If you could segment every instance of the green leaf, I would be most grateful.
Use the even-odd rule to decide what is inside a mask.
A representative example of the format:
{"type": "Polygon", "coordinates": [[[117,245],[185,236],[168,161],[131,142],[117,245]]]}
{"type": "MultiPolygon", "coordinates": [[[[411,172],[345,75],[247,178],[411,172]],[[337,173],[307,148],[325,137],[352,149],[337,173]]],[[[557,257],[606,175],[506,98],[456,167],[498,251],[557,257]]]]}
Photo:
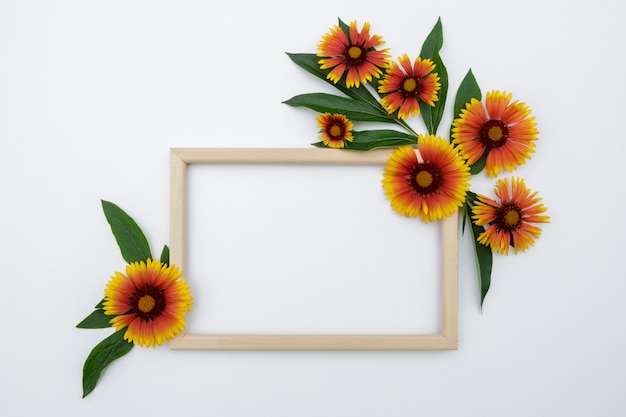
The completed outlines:
{"type": "Polygon", "coordinates": [[[104,310],[101,308],[97,308],[88,316],[75,327],[79,328],[90,329],[106,328],[111,327],[110,321],[113,316],[104,314],[104,310]]]}
{"type": "Polygon", "coordinates": [[[430,58],[436,66],[435,70],[440,78],[441,87],[438,93],[438,101],[436,101],[434,108],[420,101],[420,111],[423,119],[430,134],[436,134],[439,125],[443,117],[448,89],[448,77],[447,70],[439,54],[443,44],[443,34],[441,20],[440,17],[431,31],[423,43],[420,55],[421,59],[430,58]]]}
{"type": "Polygon", "coordinates": [[[166,244],[163,248],[162,253],[161,251],[160,261],[166,265],[170,265],[169,264],[170,253],[169,248],[166,244]]]}
{"type": "MultiPolygon", "coordinates": [[[[466,108],[466,105],[472,101],[472,99],[481,100],[481,91],[477,82],[471,70],[470,69],[462,81],[457,92],[454,105],[453,119],[459,118],[462,110],[466,108]]],[[[453,125],[451,125],[450,132],[450,139],[452,142],[452,133],[453,125]]]]}
{"type": "MultiPolygon", "coordinates": [[[[352,132],[354,138],[352,142],[347,142],[344,149],[362,151],[366,151],[377,148],[396,147],[402,145],[417,145],[417,139],[413,136],[406,133],[393,130],[386,130],[377,130],[355,131],[352,132]]],[[[317,147],[324,147],[323,141],[312,144],[317,147]]]]}
{"type": "Polygon", "coordinates": [[[462,235],[464,235],[465,231],[467,216],[465,215],[465,211],[463,211],[462,222],[462,227],[461,232],[462,230],[462,235]]]}
{"type": "Polygon", "coordinates": [[[382,115],[386,115],[387,111],[382,107],[377,98],[373,96],[365,84],[361,83],[359,87],[346,88],[345,75],[341,80],[336,83],[327,78],[331,70],[330,69],[322,70],[318,62],[321,58],[314,54],[298,53],[287,53],[291,60],[306,71],[323,80],[351,98],[368,104],[382,115]]]}
{"type": "Polygon", "coordinates": [[[120,358],[129,352],[134,344],[123,339],[126,327],[114,333],[110,336],[106,338],[93,348],[86,360],[83,369],[83,398],[93,391],[98,381],[103,370],[114,361],[120,358]]]}
{"type": "Polygon", "coordinates": [[[385,95],[378,92],[379,86],[381,80],[375,77],[372,77],[372,80],[368,82],[368,84],[377,94],[379,98],[385,95]]]}
{"type": "Polygon", "coordinates": [[[473,99],[480,101],[482,97],[480,88],[475,78],[471,69],[470,69],[459,86],[455,100],[454,108],[454,112],[453,114],[455,119],[459,117],[461,113],[461,110],[465,109],[466,105],[473,99]]]}
{"type": "Polygon", "coordinates": [[[489,149],[485,149],[481,158],[472,165],[470,167],[470,173],[471,175],[475,175],[479,173],[485,168],[487,157],[489,153],[489,149]]]}
{"type": "Polygon", "coordinates": [[[352,121],[377,122],[383,122],[392,123],[395,121],[386,114],[382,115],[380,111],[375,111],[372,107],[366,103],[349,98],[339,96],[325,93],[309,93],[295,96],[283,103],[296,107],[300,106],[306,107],[321,113],[342,114],[352,121]]]}
{"type": "Polygon", "coordinates": [[[145,236],[135,221],[116,205],[107,201],[102,200],[102,206],[106,217],[111,227],[114,236],[121,251],[122,256],[127,263],[144,261],[151,257],[150,247],[145,236]]]}
{"type": "Polygon", "coordinates": [[[338,25],[342,30],[346,36],[347,37],[349,37],[349,25],[344,22],[339,18],[338,21],[338,25]]]}
{"type": "Polygon", "coordinates": [[[471,192],[468,192],[464,206],[464,214],[471,226],[472,238],[474,246],[477,265],[480,293],[480,304],[482,308],[486,296],[490,287],[493,259],[493,255],[490,248],[478,242],[478,238],[485,230],[484,226],[479,226],[474,223],[471,218],[472,212],[471,208],[474,204],[477,197],[475,193],[471,192]]]}
{"type": "Polygon", "coordinates": [[[425,40],[422,46],[420,53],[420,57],[425,58],[431,58],[438,54],[442,47],[443,43],[443,35],[441,19],[439,17],[436,23],[431,31],[425,40]]]}

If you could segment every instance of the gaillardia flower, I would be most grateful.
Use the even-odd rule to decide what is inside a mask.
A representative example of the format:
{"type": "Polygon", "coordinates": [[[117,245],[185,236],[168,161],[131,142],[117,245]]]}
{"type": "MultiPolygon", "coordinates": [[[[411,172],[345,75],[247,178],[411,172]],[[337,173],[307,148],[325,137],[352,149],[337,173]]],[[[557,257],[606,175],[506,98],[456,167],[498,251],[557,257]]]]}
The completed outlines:
{"type": "Polygon", "coordinates": [[[154,347],[172,339],[185,328],[185,319],[186,311],[191,309],[192,301],[189,288],[177,267],[172,265],[167,266],[161,262],[148,259],[147,262],[134,262],[126,267],[126,275],[117,272],[112,276],[105,289],[105,297],[103,305],[105,314],[114,316],[109,323],[118,330],[128,327],[123,338],[140,346],[154,347]]]}
{"type": "Polygon", "coordinates": [[[412,65],[408,56],[405,54],[398,58],[400,65],[393,62],[378,86],[379,93],[387,94],[380,100],[390,114],[399,109],[398,118],[407,120],[409,116],[420,114],[419,100],[433,107],[438,99],[437,93],[440,88],[439,78],[437,73],[433,72],[435,69],[435,64],[429,59],[422,60],[419,56],[412,65]]]}
{"type": "Polygon", "coordinates": [[[459,209],[462,205],[469,187],[469,168],[447,140],[433,135],[419,135],[417,150],[408,145],[401,146],[392,152],[384,170],[383,187],[393,209],[400,214],[409,217],[420,217],[425,223],[445,218],[459,209]]]}
{"type": "Polygon", "coordinates": [[[348,88],[354,86],[359,87],[361,83],[366,83],[372,80],[372,77],[380,78],[383,69],[387,68],[390,55],[387,53],[388,49],[379,50],[373,49],[385,43],[379,35],[370,36],[369,32],[370,28],[369,22],[365,22],[361,31],[357,31],[357,21],[352,21],[347,34],[337,25],[330,29],[330,33],[324,35],[318,46],[317,56],[323,58],[318,61],[321,69],[332,69],[326,77],[336,84],[347,71],[346,84],[348,88]]]}
{"type": "Polygon", "coordinates": [[[529,245],[534,245],[534,240],[540,236],[541,229],[532,223],[549,223],[549,216],[542,215],[546,210],[545,206],[539,203],[540,199],[525,186],[523,179],[512,178],[510,188],[508,178],[497,180],[494,191],[500,202],[495,201],[482,195],[477,195],[477,200],[472,210],[474,223],[479,226],[486,226],[486,230],[478,236],[478,242],[491,248],[492,252],[508,255],[510,246],[512,246],[515,253],[528,249],[529,245]]]}
{"type": "Polygon", "coordinates": [[[331,148],[335,148],[339,149],[344,148],[346,141],[351,142],[353,141],[352,128],[353,130],[353,124],[345,115],[325,113],[317,116],[317,122],[320,129],[320,133],[319,138],[322,139],[324,145],[331,148]]]}
{"type": "Polygon", "coordinates": [[[458,146],[459,150],[470,166],[475,163],[487,152],[485,169],[488,176],[495,177],[502,170],[512,171],[519,165],[524,164],[534,150],[538,134],[534,117],[529,117],[531,112],[527,104],[516,101],[511,103],[512,95],[505,92],[494,91],[487,93],[484,107],[477,99],[472,99],[461,112],[460,116],[453,122],[453,143],[458,146]]]}

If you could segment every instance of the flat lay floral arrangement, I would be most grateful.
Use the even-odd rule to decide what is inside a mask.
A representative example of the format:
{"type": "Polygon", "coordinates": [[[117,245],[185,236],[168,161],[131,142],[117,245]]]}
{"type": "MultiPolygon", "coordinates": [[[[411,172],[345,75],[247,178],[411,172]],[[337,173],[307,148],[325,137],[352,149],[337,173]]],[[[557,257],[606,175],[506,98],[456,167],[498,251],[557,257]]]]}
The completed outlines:
{"type": "Polygon", "coordinates": [[[440,54],[443,43],[442,23],[439,19],[423,43],[418,55],[401,54],[394,62],[381,35],[370,35],[370,24],[366,22],[359,28],[355,20],[348,25],[340,19],[319,42],[316,53],[288,53],[291,60],[303,69],[336,88],[339,94],[313,93],[297,95],[284,102],[290,106],[310,108],[318,113],[319,139],[313,146],[345,150],[366,151],[378,148],[394,148],[384,170],[382,185],[393,210],[404,216],[419,218],[426,223],[444,219],[458,210],[462,211],[462,230],[469,228],[476,256],[481,307],[490,286],[494,253],[505,255],[526,251],[541,234],[538,224],[550,222],[545,208],[536,192],[529,189],[521,177],[497,178],[501,173],[513,171],[530,159],[535,150],[538,132],[535,120],[528,105],[513,98],[510,92],[496,90],[487,92],[483,101],[481,89],[470,69],[457,89],[452,109],[454,119],[446,133],[448,140],[437,133],[445,111],[449,85],[447,70],[440,54]],[[482,174],[495,179],[494,198],[473,192],[469,188],[472,176],[482,174]],[[407,121],[419,115],[427,132],[419,134],[407,121]],[[357,125],[388,125],[395,128],[356,129],[357,125]]]}
{"type": "MultiPolygon", "coordinates": [[[[379,148],[393,149],[383,172],[382,187],[392,209],[400,215],[417,218],[426,223],[441,221],[460,209],[463,233],[468,229],[473,242],[482,306],[490,286],[494,254],[501,255],[523,252],[532,247],[542,231],[538,224],[549,222],[545,207],[535,192],[528,188],[521,177],[499,178],[501,174],[514,171],[528,160],[534,152],[539,133],[529,107],[505,91],[488,91],[484,98],[472,71],[468,71],[458,88],[452,107],[453,121],[446,131],[447,139],[437,133],[445,112],[448,89],[448,74],[440,53],[443,43],[442,20],[437,21],[416,55],[401,54],[394,62],[380,35],[371,35],[369,22],[359,27],[355,21],[348,25],[340,20],[321,38],[316,53],[288,53],[291,60],[309,73],[336,88],[338,94],[310,93],[295,96],[284,102],[291,106],[308,108],[318,113],[319,140],[312,145],[344,151],[367,151],[379,148]],[[493,197],[471,192],[471,180],[474,175],[485,175],[495,181],[493,197]],[[408,123],[413,118],[419,118],[426,132],[421,133],[408,123]],[[360,129],[369,124],[373,129],[360,129]]],[[[114,332],[93,348],[83,365],[83,398],[94,390],[103,371],[114,361],[129,353],[135,344],[145,347],[161,346],[180,334],[186,325],[185,318],[193,303],[191,291],[178,267],[169,263],[169,248],[165,245],[158,260],[154,259],[147,239],[135,220],[113,203],[102,200],[102,207],[122,256],[127,263],[125,272],[115,272],[105,286],[103,298],[77,327],[87,329],[114,328],[114,332]]]]}
{"type": "Polygon", "coordinates": [[[156,347],[172,339],[184,329],[186,312],[192,308],[193,299],[182,273],[176,266],[169,264],[169,248],[165,244],[159,259],[153,259],[150,247],[146,237],[141,229],[129,215],[116,205],[107,201],[102,201],[103,210],[124,260],[128,263],[125,273],[115,272],[104,289],[104,298],[95,307],[94,311],[78,324],[77,328],[94,329],[113,327],[116,331],[94,347],[86,359],[83,369],[83,398],[93,391],[103,371],[114,361],[129,353],[135,344],[146,347],[156,347]]]}

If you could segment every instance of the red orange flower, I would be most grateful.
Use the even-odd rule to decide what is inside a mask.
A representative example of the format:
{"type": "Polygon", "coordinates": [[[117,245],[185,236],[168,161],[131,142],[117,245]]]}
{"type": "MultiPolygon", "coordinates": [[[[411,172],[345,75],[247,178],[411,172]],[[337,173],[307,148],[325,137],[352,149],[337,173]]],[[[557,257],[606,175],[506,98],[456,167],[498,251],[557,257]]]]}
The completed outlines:
{"type": "Polygon", "coordinates": [[[511,103],[512,95],[505,92],[494,91],[487,93],[485,105],[475,99],[471,100],[461,112],[460,116],[453,122],[453,143],[458,146],[460,152],[468,161],[469,166],[475,163],[487,152],[485,167],[487,175],[494,177],[502,170],[512,171],[519,165],[524,164],[534,150],[538,134],[534,117],[529,117],[531,112],[527,104],[516,101],[511,103]]]}
{"type": "Polygon", "coordinates": [[[331,148],[335,148],[339,149],[344,148],[346,142],[353,142],[353,137],[352,132],[353,124],[344,114],[336,114],[324,113],[317,116],[317,122],[320,129],[320,133],[319,138],[322,139],[324,145],[331,148]]]}
{"type": "Polygon", "coordinates": [[[370,24],[365,22],[361,31],[357,31],[357,21],[350,23],[348,34],[337,25],[330,29],[330,33],[324,35],[318,46],[318,57],[324,57],[318,61],[321,69],[332,69],[327,77],[336,84],[346,72],[346,86],[349,88],[353,86],[359,87],[361,83],[371,82],[372,77],[380,78],[383,69],[387,68],[389,56],[388,49],[379,50],[373,49],[385,43],[379,35],[369,36],[370,24]]]}
{"type": "Polygon", "coordinates": [[[186,311],[191,309],[192,299],[189,288],[177,267],[148,259],[147,262],[132,263],[126,267],[126,276],[118,271],[111,278],[105,289],[105,299],[103,306],[105,314],[115,316],[109,322],[118,330],[128,327],[123,338],[131,342],[144,346],[156,346],[173,339],[185,326],[185,319],[186,311]]]}
{"type": "Polygon", "coordinates": [[[469,187],[469,168],[447,140],[433,135],[418,135],[418,151],[407,145],[398,147],[391,155],[384,170],[383,187],[393,209],[400,214],[409,217],[419,217],[426,223],[443,219],[459,209],[462,205],[469,187]]]}
{"type": "Polygon", "coordinates": [[[510,246],[512,246],[515,253],[528,249],[529,245],[534,245],[534,240],[540,236],[541,229],[532,223],[549,223],[549,216],[542,215],[546,210],[545,206],[539,203],[540,199],[525,186],[523,179],[512,178],[510,188],[508,179],[497,180],[494,191],[500,202],[491,199],[481,195],[477,195],[477,200],[472,210],[474,224],[481,226],[487,226],[485,232],[481,233],[478,238],[479,243],[490,247],[493,252],[508,255],[510,246]]]}
{"type": "Polygon", "coordinates": [[[405,54],[398,58],[400,65],[393,62],[380,83],[378,89],[379,93],[388,94],[381,99],[382,104],[385,106],[390,114],[399,109],[398,117],[404,119],[420,113],[419,100],[431,106],[435,106],[434,102],[438,100],[437,92],[440,88],[439,77],[437,73],[433,72],[435,69],[435,64],[429,59],[422,60],[419,56],[412,65],[408,56],[405,54]]]}

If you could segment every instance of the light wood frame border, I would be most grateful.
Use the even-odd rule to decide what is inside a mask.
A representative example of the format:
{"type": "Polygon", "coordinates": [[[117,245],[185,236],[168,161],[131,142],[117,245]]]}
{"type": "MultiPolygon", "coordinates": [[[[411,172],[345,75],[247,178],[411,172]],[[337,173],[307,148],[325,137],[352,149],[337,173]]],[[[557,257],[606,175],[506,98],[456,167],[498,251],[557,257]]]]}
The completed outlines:
{"type": "MultiPolygon", "coordinates": [[[[280,335],[228,334],[180,334],[170,342],[170,348],[176,350],[454,350],[458,348],[458,280],[457,276],[458,212],[441,221],[442,245],[442,288],[441,313],[442,321],[441,332],[437,334],[361,335],[280,335]]],[[[171,148],[170,153],[170,171],[171,183],[170,206],[170,261],[184,271],[186,264],[187,166],[191,164],[291,164],[384,165],[392,150],[351,151],[315,148],[171,148]]]]}

